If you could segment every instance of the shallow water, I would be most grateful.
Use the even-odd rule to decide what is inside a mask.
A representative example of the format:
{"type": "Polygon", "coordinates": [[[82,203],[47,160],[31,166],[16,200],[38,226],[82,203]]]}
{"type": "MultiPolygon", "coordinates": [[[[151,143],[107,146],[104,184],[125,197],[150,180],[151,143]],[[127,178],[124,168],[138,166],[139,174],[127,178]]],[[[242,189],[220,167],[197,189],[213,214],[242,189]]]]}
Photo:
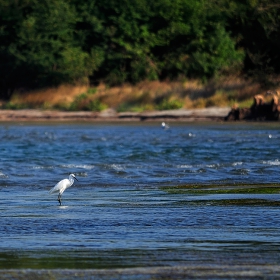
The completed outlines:
{"type": "Polygon", "coordinates": [[[222,124],[172,124],[170,130],[163,130],[158,123],[102,124],[79,123],[73,124],[5,124],[0,125],[0,148],[1,152],[0,171],[0,222],[0,268],[119,268],[147,266],[168,266],[206,263],[233,264],[278,264],[280,260],[279,250],[280,246],[280,190],[278,186],[280,158],[279,144],[280,136],[280,124],[222,124]],[[49,195],[48,191],[58,181],[67,177],[69,173],[75,173],[79,180],[62,195],[62,206],[58,205],[56,195],[49,195]],[[200,192],[192,191],[197,184],[200,192]]]}

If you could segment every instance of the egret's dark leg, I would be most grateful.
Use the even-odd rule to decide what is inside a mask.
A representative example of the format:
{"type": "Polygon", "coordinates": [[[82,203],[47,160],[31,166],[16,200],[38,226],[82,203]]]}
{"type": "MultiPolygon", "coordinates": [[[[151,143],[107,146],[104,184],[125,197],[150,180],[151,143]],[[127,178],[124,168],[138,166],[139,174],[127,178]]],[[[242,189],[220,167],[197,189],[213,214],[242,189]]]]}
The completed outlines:
{"type": "Polygon", "coordinates": [[[58,195],[58,200],[60,204],[60,207],[62,203],[61,202],[61,194],[58,195]]]}

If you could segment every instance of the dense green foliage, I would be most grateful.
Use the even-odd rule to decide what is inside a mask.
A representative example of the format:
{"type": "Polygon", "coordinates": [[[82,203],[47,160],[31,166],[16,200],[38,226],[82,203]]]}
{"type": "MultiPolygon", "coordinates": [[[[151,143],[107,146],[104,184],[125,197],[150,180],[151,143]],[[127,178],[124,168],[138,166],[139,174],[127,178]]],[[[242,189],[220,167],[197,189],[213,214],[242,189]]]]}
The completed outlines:
{"type": "Polygon", "coordinates": [[[221,0],[157,0],[153,1],[143,0],[105,0],[101,1],[91,0],[0,0],[0,95],[6,99],[16,89],[23,88],[27,89],[58,85],[64,83],[80,83],[104,81],[110,85],[144,80],[167,79],[175,79],[187,77],[206,79],[222,73],[232,73],[241,69],[246,73],[276,74],[280,72],[280,5],[278,0],[235,0],[231,1],[221,0]]]}

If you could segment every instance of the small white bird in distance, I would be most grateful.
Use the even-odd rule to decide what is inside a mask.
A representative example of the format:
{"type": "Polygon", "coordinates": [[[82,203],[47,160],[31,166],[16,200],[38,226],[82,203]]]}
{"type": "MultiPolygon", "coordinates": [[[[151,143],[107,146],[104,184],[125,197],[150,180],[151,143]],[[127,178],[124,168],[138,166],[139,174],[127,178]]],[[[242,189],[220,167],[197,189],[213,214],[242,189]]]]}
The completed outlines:
{"type": "Polygon", "coordinates": [[[164,122],[162,122],[162,128],[165,129],[169,129],[169,125],[164,122]]]}
{"type": "Polygon", "coordinates": [[[61,207],[61,197],[64,191],[68,188],[73,185],[74,181],[75,178],[78,182],[78,180],[74,174],[70,174],[69,177],[69,179],[64,179],[57,183],[49,192],[51,194],[57,194],[58,192],[58,201],[60,204],[61,207]]]}

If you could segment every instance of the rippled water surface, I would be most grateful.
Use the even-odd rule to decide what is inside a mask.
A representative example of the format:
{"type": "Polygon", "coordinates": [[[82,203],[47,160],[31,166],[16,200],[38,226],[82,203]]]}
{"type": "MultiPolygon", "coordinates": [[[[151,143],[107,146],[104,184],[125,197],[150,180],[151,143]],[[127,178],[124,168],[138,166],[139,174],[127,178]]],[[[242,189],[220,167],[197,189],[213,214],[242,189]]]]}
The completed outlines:
{"type": "Polygon", "coordinates": [[[101,124],[76,123],[72,124],[0,124],[0,194],[0,268],[101,268],[164,265],[211,261],[215,262],[256,263],[279,263],[280,235],[280,190],[278,185],[280,161],[280,124],[210,124],[172,124],[170,129],[164,131],[159,123],[101,124]],[[56,195],[49,195],[48,190],[65,177],[74,172],[79,180],[62,195],[62,207],[58,204],[56,195]]]}

